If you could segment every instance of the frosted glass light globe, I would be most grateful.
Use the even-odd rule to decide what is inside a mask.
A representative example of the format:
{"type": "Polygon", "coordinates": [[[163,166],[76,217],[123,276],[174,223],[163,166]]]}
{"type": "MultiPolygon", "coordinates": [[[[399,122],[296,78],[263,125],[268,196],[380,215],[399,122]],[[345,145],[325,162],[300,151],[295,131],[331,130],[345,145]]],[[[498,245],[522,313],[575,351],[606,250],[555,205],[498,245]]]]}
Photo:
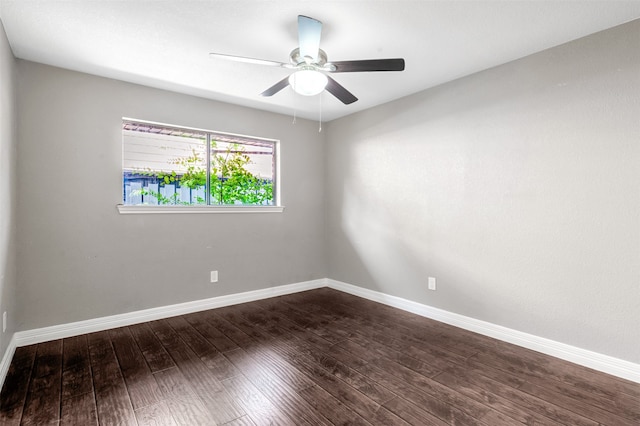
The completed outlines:
{"type": "Polygon", "coordinates": [[[288,80],[295,92],[301,95],[308,96],[313,96],[322,92],[325,88],[328,82],[327,76],[317,70],[300,70],[290,75],[288,80]]]}

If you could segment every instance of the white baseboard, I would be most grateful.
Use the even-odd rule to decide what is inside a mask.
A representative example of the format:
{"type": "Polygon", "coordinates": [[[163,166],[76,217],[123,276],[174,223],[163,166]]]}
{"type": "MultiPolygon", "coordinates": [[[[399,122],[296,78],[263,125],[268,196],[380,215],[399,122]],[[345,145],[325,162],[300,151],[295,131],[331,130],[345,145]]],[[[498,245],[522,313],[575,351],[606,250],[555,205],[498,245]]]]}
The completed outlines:
{"type": "Polygon", "coordinates": [[[640,383],[640,365],[627,361],[569,345],[508,328],[472,318],[401,298],[334,280],[328,278],[327,283],[328,287],[390,306],[457,327],[530,349],[609,374],[629,380],[640,383]]]}
{"type": "Polygon", "coordinates": [[[16,348],[28,345],[155,320],[211,309],[244,303],[328,286],[328,287],[416,314],[543,353],[619,377],[640,383],[640,365],[529,334],[397,297],[334,280],[325,278],[241,293],[222,296],[110,316],[14,333],[0,364],[0,389],[3,384],[16,348]]]}
{"type": "Polygon", "coordinates": [[[327,279],[320,279],[311,281],[302,282],[235,294],[221,296],[137,311],[47,327],[19,332],[14,335],[17,347],[23,346],[100,331],[186,314],[211,309],[264,299],[327,286],[327,279]]]}
{"type": "Polygon", "coordinates": [[[5,351],[4,355],[0,363],[0,389],[1,391],[4,384],[4,381],[6,377],[17,346],[16,347],[15,334],[11,338],[8,346],[5,351]]]}

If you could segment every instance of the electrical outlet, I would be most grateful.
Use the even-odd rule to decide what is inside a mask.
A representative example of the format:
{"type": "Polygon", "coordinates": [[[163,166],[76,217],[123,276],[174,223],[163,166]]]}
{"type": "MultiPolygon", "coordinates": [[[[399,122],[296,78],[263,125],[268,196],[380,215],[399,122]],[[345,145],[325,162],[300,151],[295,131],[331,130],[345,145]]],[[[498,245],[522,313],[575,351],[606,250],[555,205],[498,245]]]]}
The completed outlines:
{"type": "Polygon", "coordinates": [[[210,279],[211,283],[214,283],[218,281],[218,271],[211,271],[210,275],[210,279]]]}
{"type": "Polygon", "coordinates": [[[7,312],[5,311],[2,316],[2,330],[3,334],[6,330],[7,324],[7,312]]]}
{"type": "Polygon", "coordinates": [[[436,289],[436,278],[434,277],[428,277],[428,289],[431,290],[435,291],[436,289]]]}

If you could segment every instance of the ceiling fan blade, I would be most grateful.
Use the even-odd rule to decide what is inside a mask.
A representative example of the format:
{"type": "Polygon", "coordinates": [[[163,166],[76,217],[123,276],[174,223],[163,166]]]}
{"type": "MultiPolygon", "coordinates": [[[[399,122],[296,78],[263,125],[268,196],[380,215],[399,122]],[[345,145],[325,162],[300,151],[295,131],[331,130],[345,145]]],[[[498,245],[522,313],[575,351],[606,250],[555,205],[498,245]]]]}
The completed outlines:
{"type": "Polygon", "coordinates": [[[209,53],[209,56],[212,58],[220,59],[253,64],[279,67],[290,68],[291,64],[259,59],[246,57],[215,53],[209,53]]]}
{"type": "Polygon", "coordinates": [[[288,76],[283,79],[263,92],[262,91],[261,96],[268,97],[273,95],[277,93],[288,86],[289,84],[289,78],[288,76]]]}
{"type": "Polygon", "coordinates": [[[357,60],[351,61],[344,61],[332,62],[326,65],[332,65],[336,68],[333,72],[364,72],[387,71],[403,71],[405,68],[405,61],[401,58],[394,58],[392,59],[357,60]]]}
{"type": "Polygon", "coordinates": [[[302,58],[307,57],[311,58],[311,62],[317,62],[318,56],[322,26],[322,22],[306,16],[298,15],[298,22],[299,50],[302,58]]]}
{"type": "Polygon", "coordinates": [[[330,77],[327,76],[328,80],[327,84],[326,89],[329,92],[346,105],[356,102],[359,99],[350,92],[345,88],[330,77]]]}

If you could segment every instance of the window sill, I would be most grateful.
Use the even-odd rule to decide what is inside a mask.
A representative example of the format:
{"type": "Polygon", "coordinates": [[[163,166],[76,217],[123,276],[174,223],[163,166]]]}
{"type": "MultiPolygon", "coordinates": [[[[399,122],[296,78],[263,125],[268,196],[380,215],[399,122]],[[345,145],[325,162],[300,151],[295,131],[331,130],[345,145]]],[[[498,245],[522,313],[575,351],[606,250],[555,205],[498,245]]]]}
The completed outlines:
{"type": "Polygon", "coordinates": [[[280,213],[284,211],[284,206],[167,206],[145,205],[133,206],[135,205],[125,205],[120,204],[116,206],[120,214],[209,214],[242,213],[280,213]]]}

